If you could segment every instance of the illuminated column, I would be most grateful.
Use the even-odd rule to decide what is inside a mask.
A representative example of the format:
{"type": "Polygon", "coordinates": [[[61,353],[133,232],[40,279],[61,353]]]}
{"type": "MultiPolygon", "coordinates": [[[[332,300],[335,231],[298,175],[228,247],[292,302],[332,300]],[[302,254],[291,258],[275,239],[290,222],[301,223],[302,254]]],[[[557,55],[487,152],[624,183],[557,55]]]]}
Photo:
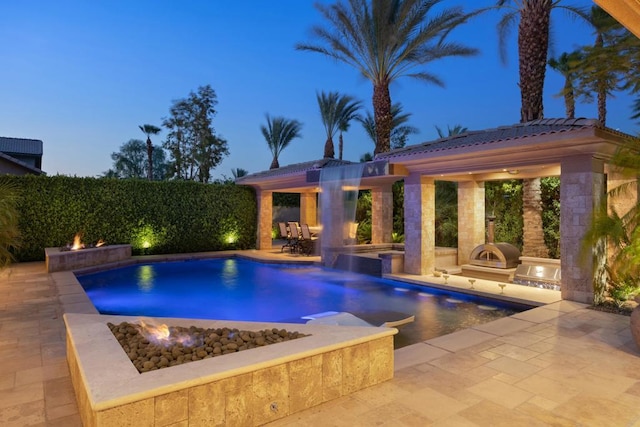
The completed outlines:
{"type": "Polygon", "coordinates": [[[469,257],[474,248],[485,243],[485,193],[484,182],[468,181],[458,182],[458,265],[469,264],[469,257]]]}
{"type": "Polygon", "coordinates": [[[371,190],[372,200],[372,235],[371,244],[392,243],[393,221],[393,197],[392,184],[388,184],[380,187],[376,187],[371,190]]]}
{"type": "Polygon", "coordinates": [[[416,173],[412,173],[405,178],[404,197],[405,233],[405,272],[410,274],[423,275],[431,273],[435,266],[435,183],[433,178],[423,177],[416,173]]]}
{"type": "Polygon", "coordinates": [[[591,222],[592,215],[602,201],[605,191],[605,182],[603,161],[592,158],[589,154],[563,159],[561,163],[560,213],[561,255],[561,272],[562,276],[561,293],[562,298],[588,304],[593,303],[593,276],[597,263],[604,263],[604,250],[600,251],[596,247],[590,248],[587,254],[581,254],[582,241],[591,222]]]}
{"type": "Polygon", "coordinates": [[[257,249],[262,250],[267,250],[272,248],[272,225],[273,219],[272,217],[273,195],[272,191],[268,191],[257,189],[256,191],[258,214],[257,241],[256,244],[257,249]]]}
{"type": "Polygon", "coordinates": [[[317,193],[313,192],[305,192],[300,194],[300,224],[307,224],[311,226],[317,225],[317,193]]]}

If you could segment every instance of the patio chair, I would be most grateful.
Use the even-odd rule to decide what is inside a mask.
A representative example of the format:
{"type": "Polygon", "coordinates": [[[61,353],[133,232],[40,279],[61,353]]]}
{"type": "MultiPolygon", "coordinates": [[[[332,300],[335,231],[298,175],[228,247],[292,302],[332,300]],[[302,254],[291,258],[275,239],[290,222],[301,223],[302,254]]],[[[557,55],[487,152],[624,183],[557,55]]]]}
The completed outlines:
{"type": "Polygon", "coordinates": [[[317,238],[312,237],[308,224],[301,224],[301,233],[300,248],[303,253],[307,255],[310,255],[315,252],[315,243],[317,240],[317,238]]]}
{"type": "Polygon", "coordinates": [[[288,242],[282,246],[281,251],[282,253],[286,247],[287,249],[287,247],[291,249],[292,243],[292,239],[290,234],[285,223],[283,222],[279,222],[278,225],[280,234],[280,238],[285,240],[288,242]]]}
{"type": "Polygon", "coordinates": [[[289,231],[291,238],[291,253],[296,252],[301,249],[300,242],[301,237],[298,228],[298,224],[299,223],[290,221],[288,224],[289,226],[289,231]]]}

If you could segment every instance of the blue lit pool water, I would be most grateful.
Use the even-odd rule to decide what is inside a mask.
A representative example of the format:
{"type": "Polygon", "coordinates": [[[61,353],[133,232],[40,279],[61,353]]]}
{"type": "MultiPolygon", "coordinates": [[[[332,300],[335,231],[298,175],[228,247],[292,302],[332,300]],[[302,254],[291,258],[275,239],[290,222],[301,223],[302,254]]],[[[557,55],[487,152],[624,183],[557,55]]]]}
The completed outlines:
{"type": "Polygon", "coordinates": [[[329,311],[360,313],[369,313],[381,310],[415,314],[415,322],[402,327],[396,339],[396,347],[425,340],[516,313],[531,308],[482,298],[389,280],[307,265],[267,264],[236,258],[225,258],[135,265],[96,273],[77,276],[79,281],[100,313],[123,315],[277,322],[305,323],[304,316],[329,311]]]}

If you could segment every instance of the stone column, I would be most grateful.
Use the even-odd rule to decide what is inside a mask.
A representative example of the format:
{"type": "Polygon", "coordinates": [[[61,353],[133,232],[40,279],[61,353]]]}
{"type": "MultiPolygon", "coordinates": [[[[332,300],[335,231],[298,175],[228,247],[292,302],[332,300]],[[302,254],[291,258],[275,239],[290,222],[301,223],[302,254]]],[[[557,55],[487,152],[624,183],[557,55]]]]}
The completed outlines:
{"type": "Polygon", "coordinates": [[[549,258],[549,254],[544,241],[544,237],[542,217],[541,182],[540,178],[523,179],[523,248],[522,255],[529,257],[549,258]]]}
{"type": "Polygon", "coordinates": [[[485,243],[485,232],[486,228],[485,217],[485,191],[484,182],[468,181],[458,182],[458,265],[469,264],[469,257],[474,248],[485,243]]]}
{"type": "Polygon", "coordinates": [[[393,221],[393,197],[392,184],[388,184],[380,187],[376,187],[371,190],[372,200],[372,244],[387,243],[392,243],[393,221]]]}
{"type": "Polygon", "coordinates": [[[406,273],[420,275],[430,274],[435,266],[435,183],[433,178],[423,177],[416,173],[411,173],[405,180],[404,194],[405,234],[405,254],[404,269],[406,273]]]}
{"type": "Polygon", "coordinates": [[[604,260],[596,258],[596,248],[591,248],[581,257],[582,239],[590,225],[593,213],[601,202],[605,192],[605,183],[603,162],[593,158],[589,155],[582,155],[563,159],[561,163],[561,187],[560,191],[561,219],[560,230],[561,238],[561,272],[562,276],[561,295],[563,299],[589,304],[593,302],[593,276],[596,266],[604,260]]]}
{"type": "Polygon", "coordinates": [[[272,211],[273,201],[273,195],[272,191],[268,191],[257,189],[256,191],[258,214],[257,241],[256,244],[257,249],[262,250],[267,250],[272,248],[272,235],[273,215],[272,211]]]}
{"type": "Polygon", "coordinates": [[[317,225],[317,199],[316,197],[317,193],[313,192],[305,192],[300,194],[300,224],[307,224],[311,226],[317,225]]]}

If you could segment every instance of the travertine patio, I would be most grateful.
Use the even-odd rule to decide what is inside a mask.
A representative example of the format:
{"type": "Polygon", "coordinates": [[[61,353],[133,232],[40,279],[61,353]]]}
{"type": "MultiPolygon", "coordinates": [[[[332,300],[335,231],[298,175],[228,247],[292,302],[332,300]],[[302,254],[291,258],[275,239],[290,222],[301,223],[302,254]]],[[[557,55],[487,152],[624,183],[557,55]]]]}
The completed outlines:
{"type": "MultiPolygon", "coordinates": [[[[294,425],[298,426],[441,425],[451,426],[514,425],[640,425],[640,353],[631,339],[628,317],[594,311],[579,303],[560,301],[503,319],[400,349],[395,352],[395,376],[393,380],[282,419],[271,424],[275,426],[294,425]]],[[[60,293],[42,263],[23,263],[0,272],[0,426],[81,426],[66,362],[63,313],[86,310],[85,302],[78,296],[60,293]]],[[[264,258],[275,258],[272,254],[253,251],[264,258]]],[[[142,426],[145,420],[135,419],[131,425],[142,426]]]]}

